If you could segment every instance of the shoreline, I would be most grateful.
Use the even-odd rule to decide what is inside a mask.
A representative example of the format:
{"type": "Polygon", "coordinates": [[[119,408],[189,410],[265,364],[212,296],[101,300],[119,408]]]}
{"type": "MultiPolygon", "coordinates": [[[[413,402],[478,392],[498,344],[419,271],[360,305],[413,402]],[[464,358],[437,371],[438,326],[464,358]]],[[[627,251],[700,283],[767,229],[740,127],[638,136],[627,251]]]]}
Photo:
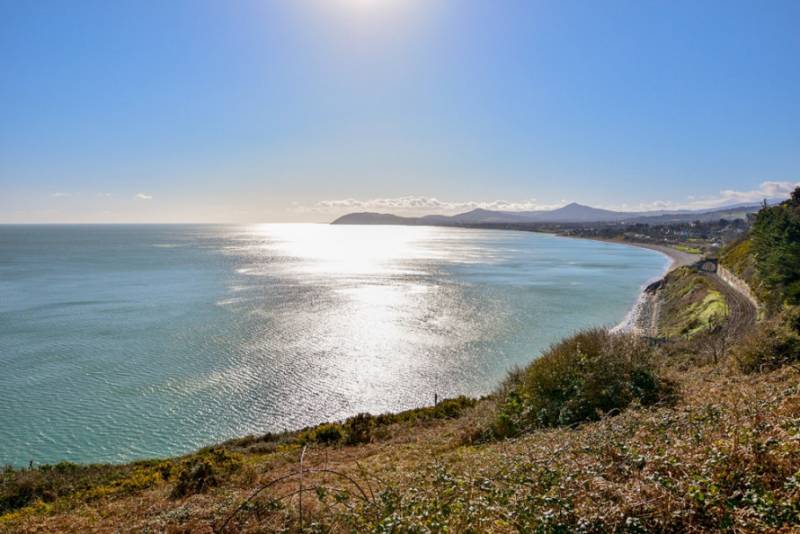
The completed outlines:
{"type": "Polygon", "coordinates": [[[655,291],[650,292],[646,289],[661,280],[672,271],[680,267],[691,265],[702,259],[702,255],[684,252],[667,245],[641,242],[633,242],[621,240],[591,239],[600,242],[623,244],[651,250],[658,252],[667,258],[670,263],[660,275],[649,280],[643,284],[636,301],[623,320],[609,331],[615,333],[632,333],[643,336],[652,337],[657,337],[657,323],[659,312],[659,302],[655,291]]]}

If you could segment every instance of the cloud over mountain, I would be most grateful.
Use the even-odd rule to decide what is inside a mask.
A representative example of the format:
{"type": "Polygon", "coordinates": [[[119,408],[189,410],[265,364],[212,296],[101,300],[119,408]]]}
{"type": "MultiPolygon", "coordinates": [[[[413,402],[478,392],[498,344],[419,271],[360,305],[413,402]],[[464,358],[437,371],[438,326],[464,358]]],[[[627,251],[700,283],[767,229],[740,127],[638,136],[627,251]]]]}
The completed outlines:
{"type": "MultiPolygon", "coordinates": [[[[295,206],[294,212],[336,213],[362,211],[387,212],[404,215],[417,215],[433,213],[449,214],[478,209],[497,211],[528,211],[553,209],[568,203],[563,200],[559,203],[551,204],[540,203],[534,198],[518,201],[495,200],[491,201],[446,201],[433,197],[407,195],[409,196],[377,198],[363,200],[350,198],[319,201],[311,206],[295,206]]],[[[800,186],[800,182],[784,181],[764,181],[756,189],[741,191],[728,189],[720,191],[718,195],[702,198],[690,197],[684,202],[665,200],[659,200],[634,204],[625,203],[603,207],[608,209],[630,211],[652,211],[686,209],[697,210],[718,208],[736,204],[760,202],[764,198],[770,199],[787,198],[794,188],[800,186]]]]}

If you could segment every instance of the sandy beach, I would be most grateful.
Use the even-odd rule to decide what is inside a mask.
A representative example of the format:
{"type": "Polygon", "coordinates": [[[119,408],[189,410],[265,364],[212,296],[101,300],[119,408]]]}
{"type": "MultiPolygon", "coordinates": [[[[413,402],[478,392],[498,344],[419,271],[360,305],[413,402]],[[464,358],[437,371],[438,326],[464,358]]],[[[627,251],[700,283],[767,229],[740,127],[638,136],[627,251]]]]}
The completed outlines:
{"type": "Polygon", "coordinates": [[[693,264],[701,259],[703,255],[685,252],[666,245],[639,242],[607,240],[607,242],[619,243],[657,251],[667,256],[672,262],[667,272],[680,267],[693,264]]]}

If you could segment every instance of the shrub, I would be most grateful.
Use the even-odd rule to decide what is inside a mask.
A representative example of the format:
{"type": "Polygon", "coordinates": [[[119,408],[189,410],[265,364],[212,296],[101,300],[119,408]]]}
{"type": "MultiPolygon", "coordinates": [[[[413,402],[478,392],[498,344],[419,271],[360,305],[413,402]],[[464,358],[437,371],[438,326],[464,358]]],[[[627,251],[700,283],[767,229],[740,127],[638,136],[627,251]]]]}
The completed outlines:
{"type": "Polygon", "coordinates": [[[476,405],[478,401],[476,399],[464,396],[459,396],[454,398],[444,399],[434,406],[428,406],[417,408],[395,413],[386,413],[378,415],[374,418],[375,426],[380,427],[400,423],[407,423],[414,424],[421,421],[427,421],[441,419],[449,419],[456,418],[462,415],[464,411],[476,405]]]}
{"type": "Polygon", "coordinates": [[[0,515],[41,502],[50,503],[68,495],[79,494],[88,500],[113,494],[124,494],[154,485],[162,480],[163,466],[169,462],[142,461],[124,465],[80,465],[64,462],[52,465],[44,465],[31,469],[0,468],[0,515]]]}
{"type": "Polygon", "coordinates": [[[215,474],[215,470],[212,462],[204,458],[194,460],[186,463],[179,473],[177,481],[173,489],[171,494],[173,498],[178,498],[202,492],[218,484],[218,480],[215,474]]]}
{"type": "Polygon", "coordinates": [[[644,405],[651,405],[663,398],[668,386],[656,375],[652,360],[652,350],[647,342],[631,335],[611,334],[601,328],[582,332],[553,346],[524,370],[515,374],[504,386],[499,412],[494,424],[494,433],[500,437],[514,435],[531,428],[566,425],[597,419],[603,415],[625,408],[635,400],[644,405]]]}
{"type": "Polygon", "coordinates": [[[2,483],[0,483],[0,515],[8,511],[23,507],[38,499],[49,501],[53,499],[48,497],[50,497],[51,490],[46,484],[44,479],[38,471],[21,471],[17,472],[9,468],[4,471],[3,476],[2,483]]]}
{"type": "Polygon", "coordinates": [[[203,492],[219,484],[221,476],[236,470],[241,466],[241,459],[221,448],[213,448],[197,454],[186,460],[178,474],[176,483],[170,496],[177,498],[203,492]]]}
{"type": "Polygon", "coordinates": [[[316,442],[322,444],[331,444],[338,443],[343,437],[343,433],[340,425],[336,424],[322,424],[312,433],[312,439],[316,442]]]}
{"type": "Polygon", "coordinates": [[[751,373],[771,370],[796,361],[800,360],[800,336],[794,328],[793,322],[797,319],[793,316],[789,317],[779,316],[759,325],[744,339],[740,342],[734,353],[735,361],[739,370],[745,373],[751,373]]]}
{"type": "Polygon", "coordinates": [[[459,417],[463,412],[467,408],[474,406],[476,403],[475,399],[463,396],[451,399],[445,399],[431,409],[431,413],[430,417],[434,419],[451,419],[459,417]]]}
{"type": "Polygon", "coordinates": [[[361,413],[346,420],[344,425],[346,430],[346,443],[349,445],[367,443],[371,440],[372,430],[375,425],[375,419],[370,413],[361,413]]]}
{"type": "Polygon", "coordinates": [[[784,320],[787,327],[791,329],[794,333],[800,334],[800,306],[790,306],[785,308],[784,313],[784,320]]]}

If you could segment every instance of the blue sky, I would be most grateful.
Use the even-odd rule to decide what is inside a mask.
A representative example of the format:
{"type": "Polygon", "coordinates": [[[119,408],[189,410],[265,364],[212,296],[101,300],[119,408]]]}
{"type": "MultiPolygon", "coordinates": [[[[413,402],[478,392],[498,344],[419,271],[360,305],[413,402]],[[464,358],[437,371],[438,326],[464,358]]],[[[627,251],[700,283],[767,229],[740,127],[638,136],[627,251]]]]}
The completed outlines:
{"type": "Polygon", "coordinates": [[[528,209],[573,201],[613,208],[703,207],[784,194],[800,177],[800,2],[442,0],[58,1],[0,2],[0,222],[324,221],[353,208],[401,212],[453,212],[477,206],[528,209]]]}

